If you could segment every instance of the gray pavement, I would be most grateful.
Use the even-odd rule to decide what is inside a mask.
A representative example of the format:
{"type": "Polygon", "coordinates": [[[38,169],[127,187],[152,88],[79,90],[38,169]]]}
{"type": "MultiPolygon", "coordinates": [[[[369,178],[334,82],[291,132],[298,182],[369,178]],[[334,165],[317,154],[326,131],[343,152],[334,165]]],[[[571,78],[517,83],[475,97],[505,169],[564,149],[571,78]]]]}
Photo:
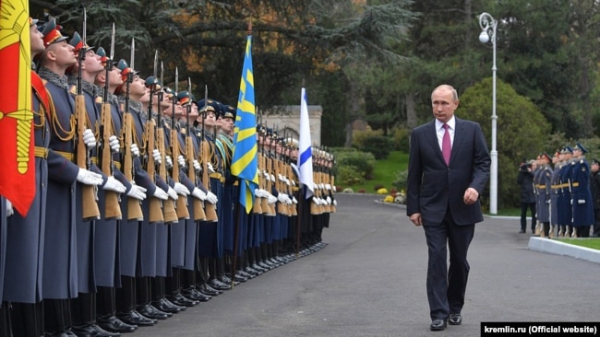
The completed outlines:
{"type": "Polygon", "coordinates": [[[337,194],[339,212],[333,215],[330,228],[324,230],[324,241],[330,243],[323,250],[266,273],[204,303],[183,312],[153,327],[141,328],[131,336],[375,336],[479,336],[481,321],[598,321],[598,285],[600,281],[600,266],[590,262],[527,250],[529,234],[518,234],[518,220],[488,218],[476,227],[475,236],[469,252],[471,271],[461,326],[450,326],[444,332],[431,332],[425,285],[427,251],[422,228],[417,228],[406,218],[404,207],[373,203],[377,196],[337,194]]]}

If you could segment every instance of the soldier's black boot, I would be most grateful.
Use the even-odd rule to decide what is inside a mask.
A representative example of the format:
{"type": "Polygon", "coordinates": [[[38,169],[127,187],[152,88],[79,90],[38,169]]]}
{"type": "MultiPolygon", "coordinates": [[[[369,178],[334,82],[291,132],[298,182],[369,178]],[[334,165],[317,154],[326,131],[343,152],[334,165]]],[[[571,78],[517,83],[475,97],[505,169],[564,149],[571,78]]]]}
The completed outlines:
{"type": "MultiPolygon", "coordinates": [[[[11,308],[10,312],[11,326],[13,336],[34,337],[38,337],[44,335],[44,309],[43,302],[42,301],[32,304],[14,302],[10,304],[11,308]]],[[[6,308],[3,303],[3,308],[6,308]]]]}
{"type": "Polygon", "coordinates": [[[153,319],[147,318],[137,311],[136,306],[136,279],[128,276],[122,276],[121,280],[122,286],[121,288],[117,288],[115,294],[117,300],[116,307],[117,312],[116,315],[118,319],[127,324],[134,326],[152,326],[157,322],[153,319]]]}
{"type": "Polygon", "coordinates": [[[135,331],[138,327],[137,325],[131,325],[120,320],[116,315],[116,300],[115,296],[116,292],[114,287],[97,287],[97,304],[96,302],[97,317],[96,321],[98,326],[107,331],[113,332],[124,333],[135,331]]]}
{"type": "Polygon", "coordinates": [[[8,302],[2,302],[0,308],[0,337],[12,337],[11,320],[11,315],[10,303],[8,302]]]}
{"type": "Polygon", "coordinates": [[[79,337],[115,337],[120,336],[120,333],[115,333],[109,332],[103,329],[96,324],[96,293],[79,293],[78,298],[71,300],[71,315],[73,322],[72,332],[76,334],[79,337]]]}
{"type": "Polygon", "coordinates": [[[181,290],[181,268],[172,268],[172,272],[173,276],[166,280],[165,286],[167,299],[178,306],[187,307],[195,306],[199,303],[198,301],[189,299],[182,295],[181,290]]]}
{"type": "Polygon", "coordinates": [[[201,302],[205,302],[211,299],[211,296],[202,293],[197,289],[196,284],[196,270],[187,270],[181,269],[181,291],[182,295],[189,299],[201,302]]]}
{"type": "Polygon", "coordinates": [[[177,313],[182,311],[186,309],[186,307],[177,305],[168,300],[165,295],[165,278],[157,276],[151,279],[152,289],[152,305],[161,311],[169,313],[177,313]]]}

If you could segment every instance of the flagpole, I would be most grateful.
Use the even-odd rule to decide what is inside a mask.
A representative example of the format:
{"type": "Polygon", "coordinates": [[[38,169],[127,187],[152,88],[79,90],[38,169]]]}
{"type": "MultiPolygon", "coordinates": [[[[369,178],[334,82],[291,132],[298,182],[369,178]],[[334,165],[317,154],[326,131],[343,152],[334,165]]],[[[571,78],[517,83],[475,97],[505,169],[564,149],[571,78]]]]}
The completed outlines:
{"type": "MultiPolygon", "coordinates": [[[[232,261],[231,281],[231,285],[232,289],[234,288],[236,268],[239,240],[240,215],[240,209],[243,205],[238,201],[236,212],[236,215],[234,229],[234,243],[233,252],[234,250],[232,261]]],[[[240,199],[243,190],[241,185],[246,183],[244,179],[240,179],[238,187],[240,191],[238,192],[240,199]]],[[[251,18],[249,19],[247,35],[250,36],[252,35],[252,23],[251,18]]]]}

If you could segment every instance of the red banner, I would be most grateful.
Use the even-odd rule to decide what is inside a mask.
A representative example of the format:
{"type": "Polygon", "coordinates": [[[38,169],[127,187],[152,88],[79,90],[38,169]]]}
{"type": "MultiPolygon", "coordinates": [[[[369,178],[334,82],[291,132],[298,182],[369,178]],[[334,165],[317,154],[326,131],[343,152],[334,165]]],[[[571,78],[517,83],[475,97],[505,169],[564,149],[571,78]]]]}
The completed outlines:
{"type": "Polygon", "coordinates": [[[30,27],[28,9],[28,0],[0,0],[0,73],[2,77],[0,84],[0,146],[0,194],[9,200],[21,215],[26,215],[36,193],[35,182],[34,140],[33,125],[31,75],[30,27]]]}

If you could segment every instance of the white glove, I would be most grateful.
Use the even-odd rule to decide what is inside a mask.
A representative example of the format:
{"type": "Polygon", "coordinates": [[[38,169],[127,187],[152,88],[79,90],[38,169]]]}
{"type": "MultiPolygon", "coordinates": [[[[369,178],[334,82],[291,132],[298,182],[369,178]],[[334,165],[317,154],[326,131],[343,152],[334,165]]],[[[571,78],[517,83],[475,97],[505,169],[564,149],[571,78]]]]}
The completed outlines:
{"type": "Polygon", "coordinates": [[[208,190],[207,197],[207,201],[212,204],[216,204],[218,201],[217,196],[211,192],[209,191],[208,190]]]}
{"type": "Polygon", "coordinates": [[[336,206],[337,206],[337,200],[333,200],[333,205],[336,206]]]}
{"type": "Polygon", "coordinates": [[[196,172],[200,172],[201,171],[201,167],[199,163],[196,159],[194,159],[193,164],[194,168],[196,172]]]}
{"type": "Polygon", "coordinates": [[[270,181],[270,175],[265,171],[263,171],[264,176],[267,181],[270,181]]]}
{"type": "Polygon", "coordinates": [[[313,199],[316,204],[318,205],[322,205],[322,202],[320,198],[316,197],[313,198],[313,199]]]}
{"type": "Polygon", "coordinates": [[[313,191],[314,191],[318,189],[318,185],[315,183],[313,183],[313,191]]]}
{"type": "Polygon", "coordinates": [[[215,171],[211,163],[207,163],[207,165],[209,173],[215,173],[215,171]]]}
{"type": "Polygon", "coordinates": [[[293,196],[292,197],[292,201],[294,204],[298,204],[298,203],[297,199],[293,196]]]}
{"type": "Polygon", "coordinates": [[[276,182],[275,177],[272,173],[270,176],[271,180],[269,181],[276,182]]]}
{"type": "Polygon", "coordinates": [[[140,156],[140,151],[138,146],[134,143],[132,143],[130,149],[133,156],[138,157],[140,156]]]}
{"type": "Polygon", "coordinates": [[[88,149],[95,147],[97,144],[96,138],[95,138],[94,134],[91,129],[85,129],[85,130],[83,133],[82,137],[85,144],[88,149]]]}
{"type": "Polygon", "coordinates": [[[79,168],[79,170],[76,179],[79,182],[86,185],[101,185],[103,181],[103,177],[101,175],[83,168],[79,168]]]}
{"type": "Polygon", "coordinates": [[[292,186],[296,186],[296,182],[293,180],[291,180],[291,182],[292,186]]]}
{"type": "Polygon", "coordinates": [[[14,214],[14,210],[11,201],[7,199],[5,199],[6,201],[6,217],[9,217],[14,214]]]}
{"type": "Polygon", "coordinates": [[[174,186],[174,189],[178,195],[188,196],[190,193],[189,189],[184,185],[178,182],[176,182],[174,186]]]}
{"type": "Polygon", "coordinates": [[[285,184],[286,183],[289,187],[291,185],[290,180],[286,177],[284,177],[285,184]]]}
{"type": "Polygon", "coordinates": [[[586,200],[584,199],[578,199],[578,204],[585,204],[586,202],[586,200]]]}
{"type": "Polygon", "coordinates": [[[184,157],[182,156],[184,155],[179,155],[178,158],[178,165],[179,163],[180,167],[184,167],[186,166],[186,162],[184,157]]]}
{"type": "Polygon", "coordinates": [[[319,183],[319,188],[322,189],[326,188],[325,187],[323,183],[321,183],[320,185],[319,183]]]}
{"type": "Polygon", "coordinates": [[[326,184],[325,186],[326,190],[331,190],[331,185],[330,184],[326,184]]]}
{"type": "Polygon", "coordinates": [[[327,195],[326,201],[327,205],[331,205],[332,201],[330,197],[328,196],[327,195]]]}
{"type": "Polygon", "coordinates": [[[255,196],[258,197],[265,197],[265,194],[263,193],[267,192],[259,188],[258,188],[256,189],[255,190],[255,196]]]}
{"type": "Polygon", "coordinates": [[[167,193],[171,199],[176,200],[178,200],[178,196],[176,191],[171,187],[169,186],[167,193]]]}
{"type": "Polygon", "coordinates": [[[165,191],[158,187],[157,187],[153,195],[155,197],[162,200],[168,200],[169,196],[165,191]]]}
{"type": "Polygon", "coordinates": [[[207,199],[207,196],[205,192],[198,188],[194,188],[191,194],[192,194],[192,196],[198,199],[203,201],[207,199]]]}
{"type": "Polygon", "coordinates": [[[282,202],[283,203],[287,202],[286,201],[287,195],[284,193],[279,193],[277,197],[278,201],[282,202]]]}
{"type": "Polygon", "coordinates": [[[126,187],[119,181],[117,180],[112,176],[108,176],[108,178],[106,182],[102,187],[104,190],[117,192],[118,193],[123,193],[126,191],[126,187]]]}
{"type": "Polygon", "coordinates": [[[284,181],[284,177],[280,174],[278,174],[278,178],[280,181],[284,181]]]}
{"type": "Polygon", "coordinates": [[[147,189],[144,188],[133,183],[132,184],[132,188],[128,191],[126,195],[132,198],[139,200],[143,200],[147,197],[146,196],[147,189]]]}
{"type": "Polygon", "coordinates": [[[268,199],[268,204],[272,204],[271,205],[276,203],[277,202],[277,198],[271,194],[269,193],[267,197],[268,199]]]}
{"type": "Polygon", "coordinates": [[[293,203],[292,199],[288,198],[290,197],[286,195],[286,199],[285,203],[288,205],[292,205],[293,203]]]}
{"type": "Polygon", "coordinates": [[[112,152],[117,153],[120,151],[120,142],[118,138],[114,135],[113,135],[109,137],[109,144],[112,151],[112,152]]]}
{"type": "Polygon", "coordinates": [[[172,168],[173,166],[173,162],[170,156],[166,155],[168,156],[165,156],[166,164],[167,168],[172,168]]]}
{"type": "Polygon", "coordinates": [[[153,152],[153,156],[154,160],[157,164],[161,164],[162,161],[160,151],[159,153],[158,149],[154,149],[153,152]]]}

